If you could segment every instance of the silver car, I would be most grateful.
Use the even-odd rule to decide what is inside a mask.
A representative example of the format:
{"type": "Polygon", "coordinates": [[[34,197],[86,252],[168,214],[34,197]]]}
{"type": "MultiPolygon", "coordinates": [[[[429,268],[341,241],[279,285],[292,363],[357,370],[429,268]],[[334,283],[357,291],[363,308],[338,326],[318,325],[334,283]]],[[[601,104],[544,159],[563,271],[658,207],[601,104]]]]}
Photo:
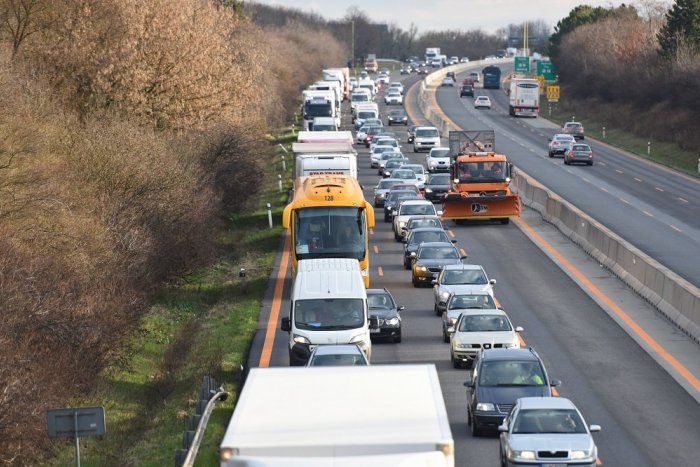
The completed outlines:
{"type": "Polygon", "coordinates": [[[447,303],[451,295],[458,294],[481,293],[488,293],[494,299],[493,287],[496,283],[496,279],[489,279],[485,271],[481,265],[467,264],[460,265],[452,265],[445,267],[434,282],[434,310],[439,317],[445,311],[447,303]]]}
{"type": "Polygon", "coordinates": [[[442,315],[442,328],[443,340],[446,344],[450,342],[450,333],[448,330],[456,324],[461,314],[468,310],[477,310],[496,309],[497,307],[492,297],[486,293],[476,293],[472,294],[468,294],[452,295],[447,304],[446,310],[442,315]]]}
{"type": "Polygon", "coordinates": [[[500,451],[501,465],[506,467],[527,465],[552,467],[571,465],[591,467],[596,466],[597,448],[591,433],[601,431],[600,425],[587,425],[580,412],[570,400],[563,397],[527,397],[519,398],[510,413],[499,427],[500,437],[500,451]]]}

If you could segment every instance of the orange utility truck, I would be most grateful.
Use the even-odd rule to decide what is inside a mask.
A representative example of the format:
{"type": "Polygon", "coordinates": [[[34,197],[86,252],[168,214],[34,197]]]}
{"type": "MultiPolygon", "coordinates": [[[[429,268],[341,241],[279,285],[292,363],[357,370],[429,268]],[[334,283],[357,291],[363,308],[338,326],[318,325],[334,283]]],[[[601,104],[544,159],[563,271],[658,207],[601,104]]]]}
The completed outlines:
{"type": "Polygon", "coordinates": [[[449,146],[452,163],[450,168],[451,180],[451,187],[444,198],[442,218],[453,220],[458,223],[471,219],[487,219],[498,220],[503,224],[508,224],[511,217],[520,217],[521,207],[519,196],[510,189],[510,184],[513,168],[505,155],[496,153],[494,148],[495,134],[493,130],[477,130],[473,131],[449,131],[449,146]]]}

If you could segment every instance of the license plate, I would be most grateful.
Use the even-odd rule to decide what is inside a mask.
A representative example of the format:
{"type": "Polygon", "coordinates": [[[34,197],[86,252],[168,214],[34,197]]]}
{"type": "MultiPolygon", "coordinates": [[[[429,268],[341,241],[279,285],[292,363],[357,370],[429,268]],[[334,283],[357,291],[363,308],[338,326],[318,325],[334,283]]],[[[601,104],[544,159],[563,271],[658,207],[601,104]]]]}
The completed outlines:
{"type": "Polygon", "coordinates": [[[540,467],[565,467],[568,465],[566,464],[558,464],[546,463],[544,464],[540,464],[540,467]]]}
{"type": "Polygon", "coordinates": [[[370,329],[370,333],[378,333],[382,330],[380,329],[370,329]]]}

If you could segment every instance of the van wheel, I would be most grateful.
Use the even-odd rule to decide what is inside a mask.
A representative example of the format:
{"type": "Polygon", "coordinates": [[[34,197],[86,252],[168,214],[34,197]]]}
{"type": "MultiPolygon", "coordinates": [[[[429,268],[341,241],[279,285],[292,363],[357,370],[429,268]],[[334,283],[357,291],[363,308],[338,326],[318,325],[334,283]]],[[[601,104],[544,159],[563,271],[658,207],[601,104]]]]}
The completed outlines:
{"type": "Polygon", "coordinates": [[[399,333],[398,336],[394,337],[393,340],[394,343],[401,343],[402,339],[401,333],[399,333]]]}

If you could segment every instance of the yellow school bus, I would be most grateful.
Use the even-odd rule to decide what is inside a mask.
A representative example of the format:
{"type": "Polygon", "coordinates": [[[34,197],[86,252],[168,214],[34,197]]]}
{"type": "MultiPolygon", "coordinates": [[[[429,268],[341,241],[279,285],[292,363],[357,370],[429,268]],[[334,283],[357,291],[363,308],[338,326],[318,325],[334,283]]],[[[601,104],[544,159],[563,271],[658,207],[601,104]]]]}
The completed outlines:
{"type": "Polygon", "coordinates": [[[295,273],[298,260],[320,258],[353,258],[358,259],[366,287],[369,287],[369,258],[368,231],[375,226],[374,210],[371,204],[365,200],[360,185],[356,179],[345,175],[324,174],[296,178],[293,199],[285,208],[283,214],[283,227],[291,230],[292,260],[292,268],[295,273]]]}

